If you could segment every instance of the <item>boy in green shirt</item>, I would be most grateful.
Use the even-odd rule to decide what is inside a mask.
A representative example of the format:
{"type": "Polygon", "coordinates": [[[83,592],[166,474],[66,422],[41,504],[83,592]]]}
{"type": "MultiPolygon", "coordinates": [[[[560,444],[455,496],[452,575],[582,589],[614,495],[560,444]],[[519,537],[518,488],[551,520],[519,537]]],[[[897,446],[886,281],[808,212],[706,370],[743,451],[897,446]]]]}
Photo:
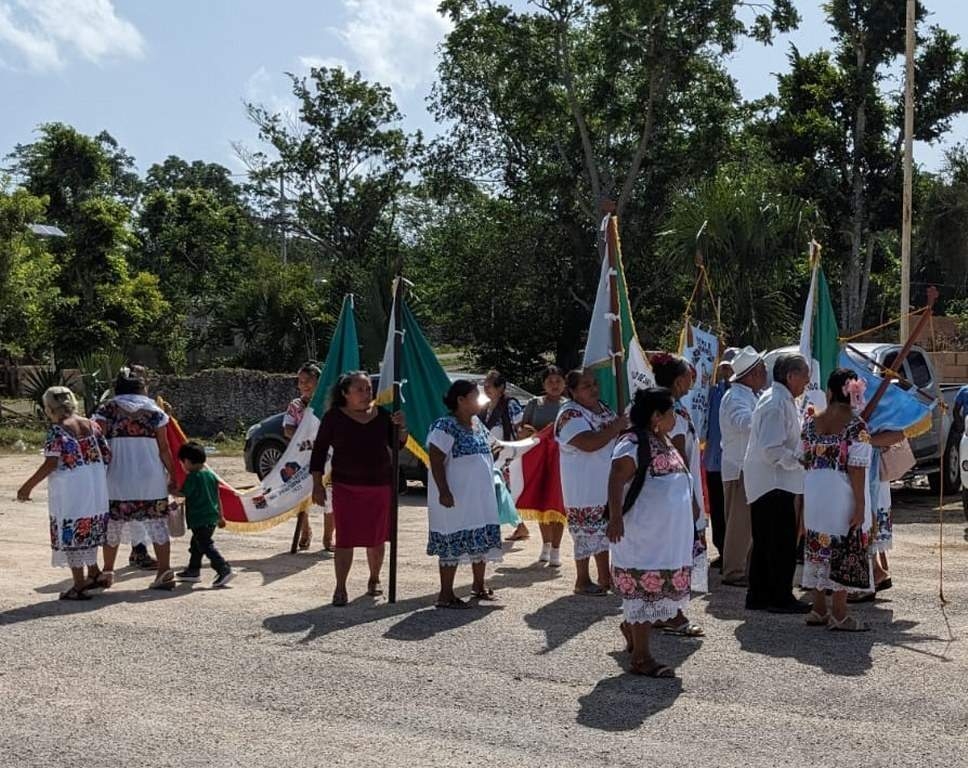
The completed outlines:
{"type": "Polygon", "coordinates": [[[190,559],[187,568],[176,575],[179,580],[189,582],[201,582],[200,572],[203,556],[207,556],[217,575],[212,587],[224,587],[233,577],[232,569],[215,547],[213,540],[213,535],[216,527],[225,528],[218,491],[219,481],[215,474],[205,466],[207,457],[203,446],[196,442],[187,442],[179,448],[178,458],[186,473],[186,478],[178,495],[185,497],[186,525],[192,532],[190,544],[190,559]]]}

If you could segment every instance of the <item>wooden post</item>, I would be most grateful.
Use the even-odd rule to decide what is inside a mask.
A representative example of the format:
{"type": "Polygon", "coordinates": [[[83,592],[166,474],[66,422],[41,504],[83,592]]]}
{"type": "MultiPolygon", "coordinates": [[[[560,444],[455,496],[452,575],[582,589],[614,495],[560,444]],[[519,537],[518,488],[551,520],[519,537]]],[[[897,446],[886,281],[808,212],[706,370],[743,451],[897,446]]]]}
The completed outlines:
{"type": "Polygon", "coordinates": [[[623,414],[626,404],[626,377],[624,365],[625,352],[622,335],[621,316],[618,288],[618,273],[620,266],[618,259],[617,217],[615,213],[616,206],[613,200],[604,200],[601,205],[601,211],[608,219],[603,240],[607,255],[610,272],[610,310],[616,319],[612,321],[612,363],[616,384],[616,413],[623,414]]]}
{"type": "MultiPolygon", "coordinates": [[[[392,449],[392,480],[390,520],[390,542],[388,588],[388,600],[391,604],[396,602],[399,507],[400,449],[400,435],[399,428],[395,426],[393,430],[392,449]]],[[[401,393],[400,389],[402,346],[403,338],[401,332],[402,304],[406,284],[400,273],[394,282],[394,292],[392,325],[394,354],[393,359],[393,397],[392,414],[401,410],[401,393]]],[[[386,375],[385,370],[380,376],[386,375]]]]}
{"type": "Polygon", "coordinates": [[[909,338],[910,286],[911,252],[912,209],[913,160],[914,104],[914,74],[915,30],[916,23],[915,0],[907,0],[906,13],[906,67],[904,113],[904,145],[902,211],[900,325],[900,339],[902,343],[909,338]]]}

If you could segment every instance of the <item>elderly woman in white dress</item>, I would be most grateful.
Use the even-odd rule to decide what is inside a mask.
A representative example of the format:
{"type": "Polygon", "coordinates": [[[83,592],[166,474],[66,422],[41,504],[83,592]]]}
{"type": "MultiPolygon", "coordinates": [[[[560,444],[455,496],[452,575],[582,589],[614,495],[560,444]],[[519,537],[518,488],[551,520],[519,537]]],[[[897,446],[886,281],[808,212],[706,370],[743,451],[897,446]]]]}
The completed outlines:
{"type": "Polygon", "coordinates": [[[627,424],[626,416],[617,416],[599,397],[599,386],[592,372],[577,370],[569,373],[566,380],[570,401],[562,405],[555,423],[555,433],[560,449],[560,469],[563,497],[570,535],[573,539],[577,576],[574,590],[576,594],[598,596],[605,595],[610,585],[609,568],[609,546],[606,534],[609,472],[613,447],[617,438],[627,424]],[[596,562],[598,583],[591,581],[589,562],[592,557],[596,562]]]}
{"type": "Polygon", "coordinates": [[[457,380],[451,386],[443,400],[451,414],[432,423],[427,439],[427,447],[430,463],[427,493],[429,525],[427,555],[438,557],[441,587],[436,607],[451,609],[467,608],[468,604],[456,596],[453,588],[458,564],[471,563],[473,577],[472,596],[479,600],[494,600],[493,591],[485,585],[486,564],[503,559],[494,480],[494,464],[487,430],[477,417],[480,408],[478,386],[469,380],[457,380]]]}
{"type": "Polygon", "coordinates": [[[673,669],[654,660],[650,648],[651,629],[682,617],[689,603],[693,550],[692,544],[694,527],[692,479],[682,457],[669,438],[675,424],[674,400],[670,391],[664,387],[636,391],[630,414],[632,430],[620,437],[614,449],[608,486],[609,509],[608,536],[611,546],[613,588],[623,599],[623,621],[621,626],[627,649],[632,655],[631,672],[652,677],[673,677],[673,669]]]}
{"type": "Polygon", "coordinates": [[[808,625],[843,631],[862,631],[868,628],[860,621],[847,613],[848,590],[868,592],[874,589],[868,552],[872,517],[868,473],[871,464],[872,450],[866,424],[852,409],[851,396],[858,400],[864,389],[856,374],[847,369],[836,369],[827,380],[827,409],[816,413],[811,409],[805,416],[802,429],[802,462],[805,468],[804,487],[804,525],[806,532],[802,586],[814,590],[813,606],[806,620],[808,625]],[[830,606],[827,600],[828,591],[832,596],[830,606]]]}
{"type": "Polygon", "coordinates": [[[115,384],[115,397],[98,407],[94,416],[110,444],[112,459],[107,476],[110,508],[106,545],[104,549],[104,571],[98,578],[98,586],[107,588],[113,584],[115,560],[120,543],[131,539],[130,523],[140,522],[152,543],[157,561],[157,575],[150,588],[171,590],[176,586],[175,576],[170,567],[170,542],[168,526],[169,492],[176,490],[174,466],[166,429],[170,417],[147,395],[145,382],[141,376],[131,371],[122,371],[115,384]]]}
{"type": "Polygon", "coordinates": [[[92,586],[100,573],[97,566],[98,549],[106,543],[108,516],[108,502],[106,468],[110,459],[110,452],[97,424],[77,415],[77,402],[71,390],[65,387],[52,387],[43,394],[44,410],[51,422],[44,448],[45,460],[33,475],[18,490],[18,501],[29,501],[32,490],[46,478],[48,482],[49,527],[53,566],[71,568],[73,586],[59,597],[64,600],[86,600],[91,597],[84,591],[92,586]]]}

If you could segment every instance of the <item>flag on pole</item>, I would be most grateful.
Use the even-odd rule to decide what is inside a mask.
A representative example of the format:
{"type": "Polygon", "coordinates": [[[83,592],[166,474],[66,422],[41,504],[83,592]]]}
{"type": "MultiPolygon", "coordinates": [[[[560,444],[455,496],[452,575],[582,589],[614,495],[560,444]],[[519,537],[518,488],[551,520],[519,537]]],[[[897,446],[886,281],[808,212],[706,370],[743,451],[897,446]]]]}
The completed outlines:
{"type": "Polygon", "coordinates": [[[679,354],[692,365],[696,373],[696,378],[691,388],[681,399],[682,404],[689,412],[701,444],[705,444],[708,431],[710,400],[710,391],[715,382],[715,373],[719,357],[719,339],[716,334],[697,325],[693,325],[688,320],[680,337],[679,354]]]}
{"type": "Polygon", "coordinates": [[[609,215],[603,219],[601,230],[604,241],[604,250],[600,275],[583,360],[583,368],[593,370],[600,387],[600,398],[615,411],[618,401],[618,390],[613,358],[620,354],[627,381],[626,392],[631,396],[637,389],[654,386],[654,375],[638,340],[633,322],[619,243],[616,234],[615,239],[614,269],[612,263],[611,245],[607,236],[607,227],[612,226],[609,215]],[[613,325],[619,323],[623,349],[614,350],[613,335],[613,325]],[[612,280],[617,283],[618,313],[612,310],[612,280]]]}
{"type": "MultiPolygon", "coordinates": [[[[360,362],[352,296],[345,296],[340,314],[316,391],[283,455],[272,471],[267,474],[256,488],[243,492],[237,491],[220,478],[219,493],[228,530],[246,533],[261,531],[278,525],[308,508],[311,502],[312,480],[309,470],[309,463],[315,438],[325,406],[328,390],[343,372],[360,369],[360,362]]],[[[168,437],[173,455],[188,440],[176,419],[171,418],[167,429],[168,437]]],[[[175,462],[176,480],[181,487],[185,475],[179,462],[175,462]]]]}
{"type": "Polygon", "coordinates": [[[405,300],[397,298],[396,286],[394,292],[394,306],[400,301],[401,328],[395,328],[394,318],[396,313],[392,311],[382,363],[376,401],[381,407],[390,408],[393,402],[394,340],[398,333],[401,337],[401,358],[399,362],[401,399],[401,408],[406,418],[408,430],[407,449],[429,467],[429,458],[424,444],[431,425],[438,418],[446,414],[443,398],[449,388],[451,382],[426,339],[405,300]]]}
{"type": "Polygon", "coordinates": [[[828,377],[837,367],[840,353],[839,332],[827,280],[820,264],[819,247],[814,246],[811,257],[812,265],[811,281],[804,313],[800,342],[800,351],[811,363],[811,378],[805,396],[808,403],[820,408],[825,407],[826,403],[825,391],[828,377]]]}
{"type": "MultiPolygon", "coordinates": [[[[906,391],[895,382],[891,382],[867,420],[868,431],[872,434],[884,431],[903,431],[908,438],[914,438],[929,431],[932,426],[932,412],[937,405],[937,401],[926,402],[913,391],[906,391]]],[[[868,400],[876,392],[884,379],[871,370],[871,365],[849,347],[840,354],[838,362],[839,366],[853,370],[866,385],[866,392],[868,400]]]]}

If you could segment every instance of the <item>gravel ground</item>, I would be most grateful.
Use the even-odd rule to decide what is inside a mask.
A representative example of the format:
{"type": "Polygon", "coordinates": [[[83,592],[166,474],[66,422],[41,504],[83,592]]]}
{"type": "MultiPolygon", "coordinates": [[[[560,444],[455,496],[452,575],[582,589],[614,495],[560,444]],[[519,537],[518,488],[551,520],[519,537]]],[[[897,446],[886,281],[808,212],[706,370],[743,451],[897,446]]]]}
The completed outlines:
{"type": "MultiPolygon", "coordinates": [[[[618,630],[619,600],[572,596],[573,567],[567,561],[560,573],[537,565],[538,541],[515,545],[491,576],[501,602],[467,611],[434,610],[437,568],[423,553],[427,521],[419,492],[403,498],[398,603],[364,597],[366,575],[360,552],[351,578],[349,607],[329,606],[334,580],[328,554],[288,555],[292,523],[250,537],[220,533],[216,540],[240,574],[227,590],[183,585],[172,594],[145,591],[151,575],[124,568],[114,589],[87,603],[59,602],[65,574],[49,567],[45,485],[28,505],[10,501],[38,460],[37,456],[0,456],[0,695],[6,703],[0,730],[0,766],[342,766],[455,766],[475,763],[516,766],[634,766],[659,760],[667,765],[770,766],[789,764],[880,766],[968,766],[968,545],[959,503],[946,506],[944,609],[938,598],[938,512],[927,492],[903,491],[898,499],[893,591],[857,612],[874,627],[870,633],[847,635],[804,628],[802,618],[743,612],[741,590],[718,586],[692,604],[691,617],[707,628],[704,640],[659,638],[656,655],[678,667],[678,680],[656,681],[629,676],[618,630]]],[[[239,458],[215,457],[213,466],[233,483],[246,483],[239,458]]],[[[185,562],[187,539],[175,544],[175,564],[185,562]]],[[[469,569],[457,574],[464,593],[469,589],[469,569]]]]}

